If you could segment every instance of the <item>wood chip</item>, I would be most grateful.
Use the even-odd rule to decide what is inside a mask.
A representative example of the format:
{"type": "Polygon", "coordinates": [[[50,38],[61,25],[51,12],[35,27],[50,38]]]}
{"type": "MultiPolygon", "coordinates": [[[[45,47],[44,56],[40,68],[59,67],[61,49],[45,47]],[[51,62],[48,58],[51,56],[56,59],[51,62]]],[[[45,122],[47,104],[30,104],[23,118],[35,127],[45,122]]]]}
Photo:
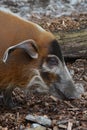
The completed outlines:
{"type": "Polygon", "coordinates": [[[65,125],[60,124],[58,127],[63,129],[67,129],[67,126],[65,125]]]}
{"type": "Polygon", "coordinates": [[[50,96],[50,98],[54,100],[56,102],[59,100],[53,96],[50,96]]]}
{"type": "Polygon", "coordinates": [[[63,102],[69,106],[69,107],[74,108],[74,107],[70,102],[66,101],[63,102]]]}
{"type": "Polygon", "coordinates": [[[67,130],[72,130],[73,123],[70,121],[69,120],[67,130]]]}

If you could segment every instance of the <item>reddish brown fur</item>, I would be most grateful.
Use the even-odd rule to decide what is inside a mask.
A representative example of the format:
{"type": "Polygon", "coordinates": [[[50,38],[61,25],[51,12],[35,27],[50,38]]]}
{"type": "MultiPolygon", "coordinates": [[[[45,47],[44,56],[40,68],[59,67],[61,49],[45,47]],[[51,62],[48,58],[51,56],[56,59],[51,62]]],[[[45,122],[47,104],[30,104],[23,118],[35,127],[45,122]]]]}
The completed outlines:
{"type": "Polygon", "coordinates": [[[26,90],[25,88],[34,85],[39,85],[40,87],[36,89],[40,91],[38,92],[48,92],[53,95],[61,99],[74,99],[80,96],[80,94],[84,92],[84,89],[79,90],[81,89],[76,88],[70,75],[64,63],[63,57],[61,51],[61,49],[57,41],[53,35],[51,33],[44,30],[42,28],[35,24],[31,22],[29,22],[10,13],[5,13],[7,12],[0,11],[0,90],[5,90],[3,91],[4,97],[4,103],[8,106],[13,107],[14,105],[11,96],[13,89],[16,87],[24,88],[24,90],[26,90]],[[53,56],[50,58],[56,58],[57,62],[51,59],[52,60],[46,64],[48,65],[45,64],[44,59],[46,60],[46,59],[49,55],[53,56]],[[24,40],[27,40],[29,43],[25,44],[20,44],[20,42],[25,43],[24,40]],[[10,46],[14,46],[15,45],[14,49],[13,50],[15,49],[16,50],[12,52],[12,47],[10,46]],[[28,41],[32,41],[34,43],[31,43],[28,41]],[[4,54],[9,54],[11,54],[9,56],[4,54]],[[36,68],[35,72],[32,71],[36,68]],[[28,40],[26,39],[31,39],[33,40],[28,40]],[[11,47],[9,52],[9,47],[11,47]],[[52,65],[51,68],[49,66],[52,65]],[[44,72],[44,68],[45,66],[45,70],[44,72]],[[34,59],[37,58],[38,56],[38,59],[34,59]],[[4,59],[3,56],[3,54],[4,55],[4,59]],[[56,64],[56,69],[55,67],[56,64]],[[52,71],[51,70],[53,67],[52,71]]]}
{"type": "Polygon", "coordinates": [[[54,36],[50,33],[46,31],[41,32],[34,23],[26,21],[9,13],[4,12],[0,11],[0,31],[1,29],[0,34],[0,58],[1,58],[3,54],[8,47],[13,45],[16,44],[17,44],[22,41],[28,39],[32,39],[36,41],[39,47],[47,46],[47,42],[48,44],[53,38],[54,40],[54,36]]]}
{"type": "Polygon", "coordinates": [[[30,80],[32,76],[32,68],[38,68],[38,65],[41,57],[45,57],[48,52],[47,53],[47,49],[49,46],[50,40],[51,42],[54,38],[55,39],[53,35],[49,32],[45,31],[40,31],[37,26],[37,25],[31,22],[26,21],[16,16],[6,12],[0,11],[0,60],[0,88],[4,88],[8,86],[9,84],[13,84],[16,86],[23,87],[27,85],[27,84],[30,80]],[[27,39],[33,39],[37,43],[39,50],[39,56],[38,60],[36,59],[33,60],[29,59],[28,55],[19,49],[20,50],[15,50],[11,55],[6,64],[2,62],[2,59],[3,55],[7,48],[13,45],[17,44],[22,41],[26,40],[27,39]]]}

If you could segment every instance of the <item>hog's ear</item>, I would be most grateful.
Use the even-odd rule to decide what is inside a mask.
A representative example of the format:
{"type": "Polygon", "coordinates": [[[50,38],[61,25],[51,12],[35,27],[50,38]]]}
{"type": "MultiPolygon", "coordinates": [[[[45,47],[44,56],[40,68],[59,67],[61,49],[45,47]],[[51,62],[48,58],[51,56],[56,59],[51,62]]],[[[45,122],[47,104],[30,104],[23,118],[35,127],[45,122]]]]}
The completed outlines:
{"type": "Polygon", "coordinates": [[[34,40],[30,39],[28,40],[26,40],[19,43],[15,45],[8,48],[5,52],[3,56],[3,62],[5,63],[6,62],[8,58],[10,53],[11,53],[15,50],[19,48],[24,50],[30,57],[35,59],[38,58],[38,49],[37,45],[34,40]]]}

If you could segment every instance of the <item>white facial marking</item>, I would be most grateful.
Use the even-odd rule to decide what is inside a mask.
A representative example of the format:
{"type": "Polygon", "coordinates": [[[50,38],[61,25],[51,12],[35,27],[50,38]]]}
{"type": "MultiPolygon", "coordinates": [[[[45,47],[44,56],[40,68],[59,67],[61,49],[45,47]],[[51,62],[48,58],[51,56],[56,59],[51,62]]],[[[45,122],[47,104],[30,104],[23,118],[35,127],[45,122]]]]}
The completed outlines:
{"type": "MultiPolygon", "coordinates": [[[[23,47],[21,45],[32,42],[34,43],[35,42],[31,39],[29,39],[24,41],[23,41],[19,43],[16,45],[9,47],[5,52],[3,56],[3,59],[2,59],[4,63],[7,61],[8,57],[9,50],[15,49],[16,48],[20,48],[20,45],[22,49],[23,47]]],[[[37,59],[38,57],[38,53],[36,53],[32,55],[31,54],[32,58],[37,59]]]]}
{"type": "Polygon", "coordinates": [[[62,62],[61,62],[56,70],[56,74],[58,74],[61,78],[63,80],[67,80],[65,81],[72,80],[72,78],[65,64],[63,66],[62,62]]]}
{"type": "Polygon", "coordinates": [[[72,78],[64,62],[64,64],[63,64],[58,57],[57,57],[53,55],[48,55],[48,57],[56,57],[58,60],[58,65],[57,66],[53,66],[52,68],[49,67],[47,62],[44,62],[42,66],[42,70],[43,72],[47,72],[55,74],[60,76],[61,80],[72,80],[72,78]]]}
{"type": "Polygon", "coordinates": [[[72,78],[66,65],[64,65],[65,73],[67,75],[68,79],[72,79],[72,78]]]}
{"type": "Polygon", "coordinates": [[[35,69],[33,72],[36,74],[32,77],[32,78],[27,86],[27,88],[29,88],[33,86],[33,85],[37,85],[39,88],[36,89],[40,92],[47,91],[48,89],[47,85],[45,83],[41,77],[39,71],[35,69]]]}
{"type": "Polygon", "coordinates": [[[44,63],[42,66],[42,70],[43,72],[47,72],[51,73],[56,74],[57,67],[54,67],[50,69],[47,65],[47,63],[44,63]]]}
{"type": "Polygon", "coordinates": [[[42,27],[36,24],[35,25],[39,31],[43,32],[44,31],[45,31],[42,27]]]}
{"type": "MultiPolygon", "coordinates": [[[[53,66],[51,69],[47,64],[49,63],[45,62],[44,62],[42,66],[42,70],[43,72],[47,72],[55,74],[59,73],[57,72],[58,70],[58,66],[53,66]]],[[[51,58],[52,57],[56,57],[58,60],[58,57],[54,55],[49,55],[47,56],[51,58]]]]}

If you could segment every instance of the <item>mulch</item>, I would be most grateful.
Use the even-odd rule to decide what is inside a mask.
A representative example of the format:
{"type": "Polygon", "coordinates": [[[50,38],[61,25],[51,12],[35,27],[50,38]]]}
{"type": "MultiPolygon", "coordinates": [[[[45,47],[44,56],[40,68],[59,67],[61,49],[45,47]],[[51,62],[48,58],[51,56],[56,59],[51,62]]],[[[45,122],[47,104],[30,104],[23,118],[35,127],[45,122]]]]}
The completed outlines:
{"type": "MultiPolygon", "coordinates": [[[[36,115],[46,116],[51,119],[53,123],[50,129],[51,130],[57,125],[59,129],[60,130],[66,130],[66,128],[68,125],[69,121],[72,122],[72,130],[86,130],[87,128],[87,89],[87,60],[83,59],[79,59],[72,63],[67,63],[68,68],[72,75],[75,82],[81,83],[84,87],[85,88],[85,92],[84,95],[82,95],[80,99],[78,99],[70,101],[63,101],[59,100],[56,102],[49,94],[47,95],[39,94],[41,93],[30,92],[26,98],[22,91],[17,88],[14,92],[13,94],[14,100],[15,101],[19,103],[19,107],[12,110],[10,108],[10,110],[2,105],[0,107],[0,127],[4,129],[2,130],[19,130],[21,126],[24,128],[31,125],[29,122],[26,122],[25,118],[27,114],[36,115]]],[[[47,129],[49,130],[48,127],[47,129]]]]}

